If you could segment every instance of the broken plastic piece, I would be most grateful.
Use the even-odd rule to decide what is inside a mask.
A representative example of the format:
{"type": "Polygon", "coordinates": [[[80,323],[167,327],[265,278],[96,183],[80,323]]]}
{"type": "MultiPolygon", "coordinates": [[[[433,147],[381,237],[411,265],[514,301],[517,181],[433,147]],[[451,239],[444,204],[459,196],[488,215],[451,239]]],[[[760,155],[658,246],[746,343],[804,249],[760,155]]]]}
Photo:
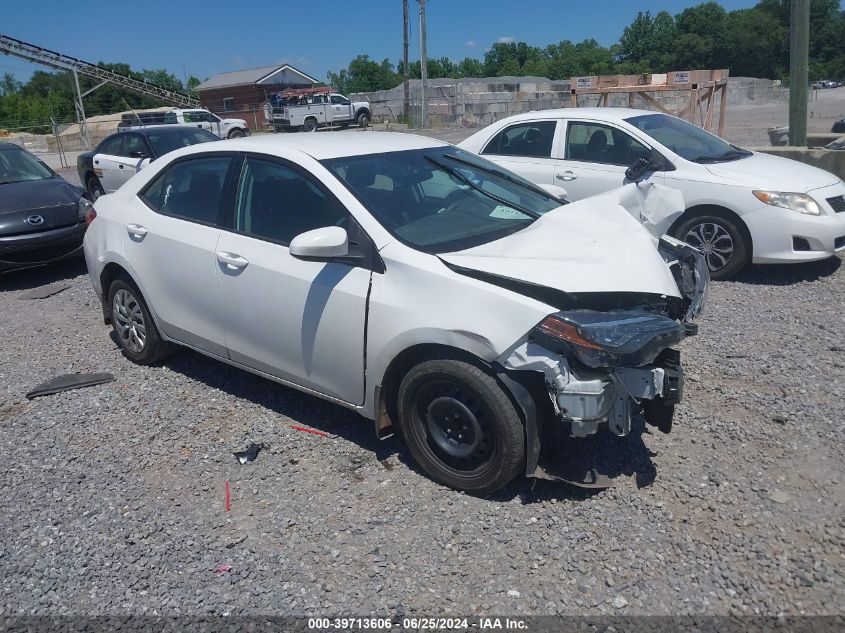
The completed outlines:
{"type": "Polygon", "coordinates": [[[579,470],[574,467],[567,469],[567,472],[557,472],[553,473],[549,472],[542,467],[538,465],[537,469],[531,476],[535,478],[566,483],[580,488],[591,489],[607,489],[615,486],[615,483],[606,475],[598,471],[594,468],[588,468],[583,470],[579,470]]]}
{"type": "Polygon", "coordinates": [[[64,374],[51,379],[38,385],[25,395],[27,399],[32,399],[40,396],[49,395],[65,391],[111,382],[115,380],[114,375],[107,373],[81,373],[77,374],[64,374]]]}
{"type": "Polygon", "coordinates": [[[67,282],[59,282],[36,288],[19,296],[18,299],[23,300],[41,299],[49,297],[59,293],[71,287],[72,284],[67,282]]]}
{"type": "Polygon", "coordinates": [[[213,571],[216,575],[222,575],[231,571],[232,567],[227,564],[218,565],[213,571]]]}
{"type": "Polygon", "coordinates": [[[291,425],[290,428],[299,431],[303,432],[308,433],[322,437],[329,437],[329,434],[325,432],[312,429],[296,425],[291,425]]]}
{"type": "Polygon", "coordinates": [[[225,508],[226,512],[229,512],[231,508],[231,499],[230,486],[228,481],[225,481],[224,489],[225,497],[225,508]]]}
{"type": "Polygon", "coordinates": [[[268,446],[262,443],[257,444],[253,442],[249,444],[245,450],[236,452],[233,452],[234,457],[242,464],[253,461],[257,458],[259,452],[264,448],[268,448],[268,446]]]}

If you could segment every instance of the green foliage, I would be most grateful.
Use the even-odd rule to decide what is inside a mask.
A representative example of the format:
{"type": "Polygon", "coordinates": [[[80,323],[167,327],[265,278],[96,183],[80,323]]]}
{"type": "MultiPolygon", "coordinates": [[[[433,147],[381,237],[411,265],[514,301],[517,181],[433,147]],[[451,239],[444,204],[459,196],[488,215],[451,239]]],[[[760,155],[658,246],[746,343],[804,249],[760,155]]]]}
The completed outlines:
{"type": "MultiPolygon", "coordinates": [[[[608,48],[589,38],[577,44],[567,40],[541,48],[522,42],[495,42],[484,55],[484,60],[467,58],[457,64],[446,58],[428,60],[428,78],[448,77],[452,78],[519,75],[539,76],[557,80],[578,76],[605,74],[632,74],[690,69],[728,68],[732,76],[784,78],[789,71],[789,36],[790,0],[760,0],[753,8],[727,11],[718,2],[710,1],[689,7],[674,16],[664,10],[654,15],[640,11],[629,26],[625,27],[618,43],[608,48]]],[[[845,12],[841,11],[839,0],[812,0],[810,34],[810,78],[845,79],[845,12]]],[[[402,80],[402,63],[397,64],[396,70],[385,60],[385,71],[376,72],[377,63],[370,62],[370,72],[357,72],[352,83],[353,64],[367,56],[358,56],[347,69],[328,74],[330,82],[347,92],[363,92],[395,87],[402,80]]],[[[409,62],[410,78],[420,78],[420,62],[409,62]]]]}
{"type": "MultiPolygon", "coordinates": [[[[36,133],[49,133],[52,129],[51,119],[61,123],[75,122],[77,118],[74,102],[75,91],[72,73],[65,71],[47,72],[38,70],[34,72],[29,81],[22,85],[7,72],[0,81],[0,128],[14,131],[18,130],[36,133]]],[[[155,99],[120,90],[107,83],[83,98],[86,116],[109,114],[130,109],[140,109],[158,107],[165,104],[155,99]]],[[[178,78],[162,69],[134,71],[125,63],[109,64],[101,62],[98,65],[142,81],[146,81],[163,87],[182,92],[186,89],[178,78]]],[[[80,88],[83,93],[97,85],[99,80],[79,75],[80,88]]],[[[196,77],[190,77],[187,84],[192,87],[200,83],[196,77]]]]}

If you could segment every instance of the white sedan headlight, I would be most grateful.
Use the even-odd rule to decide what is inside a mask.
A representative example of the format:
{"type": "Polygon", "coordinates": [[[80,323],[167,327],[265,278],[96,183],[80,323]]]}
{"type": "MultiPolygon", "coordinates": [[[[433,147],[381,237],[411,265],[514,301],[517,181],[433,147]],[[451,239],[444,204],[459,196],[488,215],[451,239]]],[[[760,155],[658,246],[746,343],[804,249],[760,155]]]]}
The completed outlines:
{"type": "Polygon", "coordinates": [[[756,190],[753,193],[755,197],[766,204],[796,211],[804,214],[817,216],[821,214],[821,209],[812,197],[803,193],[796,193],[756,190]]]}

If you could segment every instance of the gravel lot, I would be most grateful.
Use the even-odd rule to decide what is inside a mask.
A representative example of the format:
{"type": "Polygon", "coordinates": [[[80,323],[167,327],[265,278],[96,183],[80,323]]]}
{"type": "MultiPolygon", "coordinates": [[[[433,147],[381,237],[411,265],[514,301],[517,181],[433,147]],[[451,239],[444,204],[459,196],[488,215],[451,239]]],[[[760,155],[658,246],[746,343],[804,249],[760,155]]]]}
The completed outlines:
{"type": "Polygon", "coordinates": [[[0,435],[5,506],[0,518],[0,614],[443,614],[842,614],[845,601],[845,431],[841,408],[845,384],[845,274],[840,257],[812,265],[756,267],[734,282],[714,282],[699,336],[683,343],[688,382],[671,436],[640,428],[623,440],[604,434],[579,442],[617,479],[617,488],[595,493],[523,478],[491,499],[474,498],[442,488],[421,474],[398,439],[376,441],[370,424],[354,414],[184,350],[159,367],[137,367],[122,357],[110,337],[81,261],[0,276],[0,435]],[[117,382],[27,401],[23,395],[39,382],[62,372],[111,371],[117,382]],[[44,300],[19,300],[26,290],[66,278],[72,288],[44,300]],[[241,465],[230,455],[253,441],[270,444],[255,462],[241,465]],[[293,430],[297,424],[329,433],[324,437],[293,430]],[[231,511],[225,511],[225,482],[231,487],[231,511]]]}

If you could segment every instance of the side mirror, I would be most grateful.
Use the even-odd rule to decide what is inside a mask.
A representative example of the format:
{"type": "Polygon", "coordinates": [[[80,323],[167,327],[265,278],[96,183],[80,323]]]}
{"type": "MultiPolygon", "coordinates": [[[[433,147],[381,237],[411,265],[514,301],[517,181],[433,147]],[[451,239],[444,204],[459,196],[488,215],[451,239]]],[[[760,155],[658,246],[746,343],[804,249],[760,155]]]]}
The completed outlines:
{"type": "Polygon", "coordinates": [[[654,170],[653,162],[649,159],[643,158],[638,158],[625,172],[625,177],[627,182],[638,182],[649,172],[654,170]]]}
{"type": "Polygon", "coordinates": [[[562,200],[566,200],[567,192],[564,188],[557,185],[551,184],[539,184],[539,187],[554,197],[562,200]]]}
{"type": "Polygon", "coordinates": [[[349,252],[348,235],[344,228],[333,226],[320,228],[302,233],[293,238],[289,247],[289,251],[292,256],[304,259],[326,260],[334,258],[347,256],[349,252]]]}

